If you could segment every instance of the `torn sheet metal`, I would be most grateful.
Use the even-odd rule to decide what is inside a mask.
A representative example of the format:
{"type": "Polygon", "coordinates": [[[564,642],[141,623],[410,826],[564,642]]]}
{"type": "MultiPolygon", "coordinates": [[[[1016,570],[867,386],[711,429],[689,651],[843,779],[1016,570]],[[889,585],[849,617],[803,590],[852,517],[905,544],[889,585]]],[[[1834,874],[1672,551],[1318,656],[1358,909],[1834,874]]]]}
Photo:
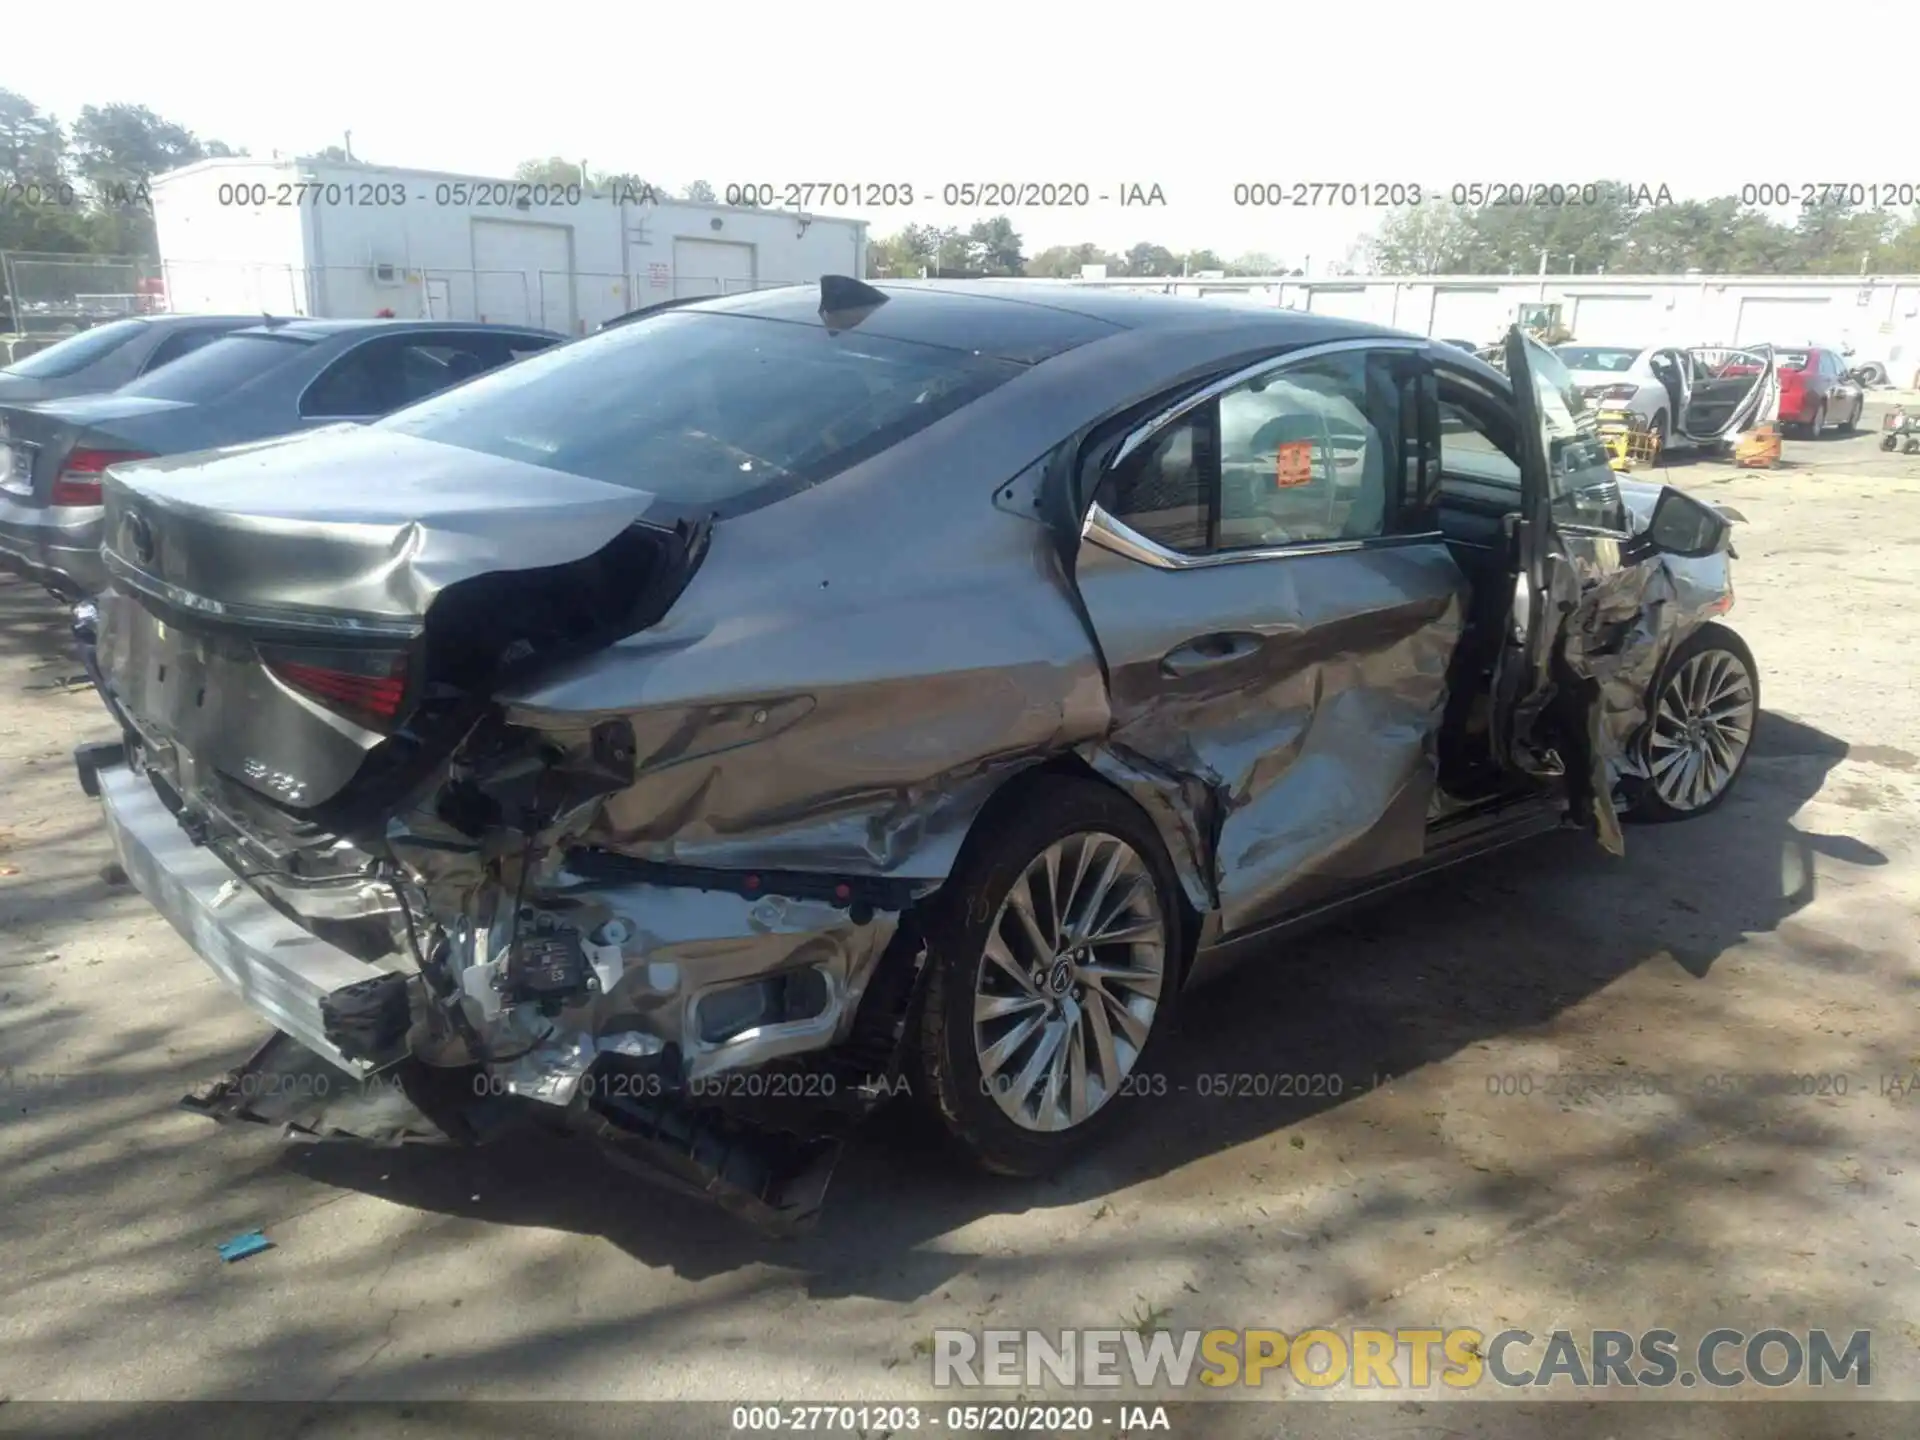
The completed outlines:
{"type": "Polygon", "coordinates": [[[438,595],[461,580],[504,570],[532,570],[574,561],[597,552],[652,508],[655,497],[640,491],[419,439],[390,429],[344,426],[234,448],[115,467],[104,479],[104,537],[110,565],[137,588],[190,593],[241,614],[260,609],[309,608],[319,613],[382,617],[415,629],[438,595]]]}
{"type": "Polygon", "coordinates": [[[1053,533],[1027,516],[993,506],[995,476],[949,446],[883,456],[870,480],[861,471],[763,510],[732,517],[668,615],[650,629],[503,695],[508,723],[559,736],[607,714],[626,718],[636,736],[636,783],[608,799],[582,841],[653,862],[723,868],[787,868],[941,882],[980,807],[1018,770],[1105,733],[1110,715],[1098,654],[1077,609],[1053,533]],[[889,474],[915,461],[920,473],[889,474]]]}
{"type": "Polygon", "coordinates": [[[604,1053],[645,1059],[673,1050],[680,1083],[819,1050],[847,1037],[867,985],[898,926],[898,911],[855,914],[831,904],[771,894],[754,896],[644,883],[622,883],[604,871],[592,878],[564,871],[521,909],[468,929],[452,948],[461,1008],[489,1056],[513,1058],[488,1066],[506,1092],[562,1107],[571,1103],[580,1080],[604,1053]],[[527,988],[514,967],[541,938],[578,944],[589,970],[575,987],[527,988]]]}
{"type": "MultiPolygon", "coordinates": [[[[1591,612],[1566,652],[1572,669],[1600,684],[1600,735],[1604,757],[1617,775],[1645,775],[1645,759],[1639,744],[1649,718],[1647,704],[1663,661],[1701,625],[1730,609],[1733,592],[1730,559],[1725,552],[1695,559],[1664,554],[1634,566],[1620,566],[1615,541],[1611,553],[1597,553],[1592,547],[1602,542],[1589,540],[1575,548],[1584,583],[1593,588],[1591,612]]],[[[1633,533],[1644,531],[1663,486],[1623,479],[1619,483],[1633,533]]]]}
{"type": "Polygon", "coordinates": [[[1217,897],[1220,925],[1230,931],[1257,923],[1356,878],[1415,859],[1422,853],[1450,661],[1464,626],[1469,585],[1442,543],[1300,556],[1276,564],[1155,572],[1089,541],[1082,554],[1077,576],[1109,667],[1115,721],[1110,737],[1083,750],[1095,767],[1119,780],[1155,816],[1191,897],[1217,897]],[[1212,632],[1246,636],[1244,655],[1171,677],[1163,661],[1192,636],[1212,632]]]}

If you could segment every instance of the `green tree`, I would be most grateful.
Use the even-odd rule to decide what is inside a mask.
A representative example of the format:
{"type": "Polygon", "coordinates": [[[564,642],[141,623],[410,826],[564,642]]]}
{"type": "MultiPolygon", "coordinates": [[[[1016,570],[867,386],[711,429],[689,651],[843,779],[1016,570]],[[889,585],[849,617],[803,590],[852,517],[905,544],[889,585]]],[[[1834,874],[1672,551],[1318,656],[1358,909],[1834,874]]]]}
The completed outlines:
{"type": "Polygon", "coordinates": [[[1189,252],[1180,259],[1185,273],[1190,274],[1213,271],[1226,272],[1227,264],[1213,250],[1204,248],[1189,252]]]}
{"type": "Polygon", "coordinates": [[[587,185],[587,175],[582,162],[570,161],[558,155],[543,159],[532,159],[520,162],[515,168],[512,179],[527,184],[537,184],[561,188],[587,185]]]}
{"type": "Polygon", "coordinates": [[[964,256],[970,268],[978,269],[991,276],[1017,276],[1024,272],[1025,263],[1021,238],[1014,230],[1008,217],[1000,215],[976,223],[969,228],[964,243],[964,256]]]}
{"type": "Polygon", "coordinates": [[[1247,252],[1236,257],[1226,265],[1229,276],[1250,277],[1297,274],[1298,270],[1288,271],[1275,257],[1263,252],[1247,252]]]}
{"type": "Polygon", "coordinates": [[[1126,271],[1129,276],[1177,276],[1180,272],[1180,263],[1170,250],[1163,246],[1143,241],[1130,247],[1125,256],[1126,271]]]}
{"type": "Polygon", "coordinates": [[[1883,210],[1862,210],[1844,201],[1821,198],[1801,210],[1794,227],[1794,245],[1804,273],[1829,274],[1859,274],[1871,268],[1873,257],[1884,247],[1894,227],[1892,215],[1883,210]]]}
{"type": "MultiPolygon", "coordinates": [[[[124,191],[145,183],[154,176],[208,157],[210,148],[185,127],[164,119],[143,105],[111,104],[104,106],[83,106],[71,130],[72,170],[95,191],[124,191]]],[[[231,154],[229,147],[219,145],[221,153],[231,154]]]]}
{"type": "Polygon", "coordinates": [[[703,203],[715,203],[717,198],[714,188],[704,178],[690,183],[682,190],[682,198],[691,201],[703,203]]]}
{"type": "Polygon", "coordinates": [[[1088,265],[1105,265],[1110,273],[1116,274],[1124,269],[1125,259],[1090,242],[1080,244],[1048,247],[1026,263],[1026,275],[1044,278],[1078,278],[1088,265]]]}
{"type": "Polygon", "coordinates": [[[1920,272],[1920,206],[1907,215],[1892,217],[1889,232],[1874,260],[1874,269],[1879,272],[1906,273],[1920,272]]]}
{"type": "Polygon", "coordinates": [[[1441,202],[1430,205],[1410,206],[1391,212],[1381,223],[1366,250],[1367,263],[1377,273],[1423,275],[1461,272],[1475,244],[1472,218],[1457,207],[1441,202]]]}
{"type": "Polygon", "coordinates": [[[21,186],[34,182],[57,181],[64,173],[67,143],[63,128],[52,116],[43,114],[32,102],[16,92],[0,88],[0,172],[21,186]]]}

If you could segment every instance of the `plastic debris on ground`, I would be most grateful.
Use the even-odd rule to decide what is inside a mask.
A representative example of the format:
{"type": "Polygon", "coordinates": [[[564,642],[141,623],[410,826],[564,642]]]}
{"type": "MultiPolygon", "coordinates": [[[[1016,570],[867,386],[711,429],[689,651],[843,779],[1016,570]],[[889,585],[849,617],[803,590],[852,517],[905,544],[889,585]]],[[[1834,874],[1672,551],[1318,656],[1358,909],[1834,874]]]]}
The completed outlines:
{"type": "Polygon", "coordinates": [[[273,1244],[260,1230],[242,1234],[218,1245],[217,1249],[223,1261],[231,1263],[272,1248],[273,1244]]]}

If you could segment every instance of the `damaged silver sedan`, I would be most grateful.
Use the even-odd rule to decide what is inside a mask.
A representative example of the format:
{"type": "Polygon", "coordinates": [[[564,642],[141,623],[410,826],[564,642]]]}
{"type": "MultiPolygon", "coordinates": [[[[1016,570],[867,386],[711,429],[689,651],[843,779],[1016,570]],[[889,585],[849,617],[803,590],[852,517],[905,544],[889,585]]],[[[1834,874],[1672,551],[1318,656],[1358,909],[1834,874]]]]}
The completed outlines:
{"type": "Polygon", "coordinates": [[[277,1034],[243,1069],[189,1101],[215,1117],[284,1123],[301,1136],[475,1142],[531,1116],[595,1135],[616,1155],[772,1227],[814,1216],[843,1137],[883,1097],[911,1089],[982,1165],[1016,1175],[1052,1168],[1126,1112],[1120,1099],[1169,1029],[1180,992],[1269,937],[1442,866],[1569,822],[1621,850],[1620,815],[1670,820],[1717,806],[1740,775],[1758,719],[1758,673],[1744,644],[1715,619],[1731,605],[1727,512],[1616,476],[1561,362],[1516,331],[1503,373],[1447,345],[1339,319],[1071,289],[829,281],[658,309],[371,424],[109,471],[104,557],[114,587],[79,618],[83,652],[125,738],[76,755],[130,878],[277,1034]]]}

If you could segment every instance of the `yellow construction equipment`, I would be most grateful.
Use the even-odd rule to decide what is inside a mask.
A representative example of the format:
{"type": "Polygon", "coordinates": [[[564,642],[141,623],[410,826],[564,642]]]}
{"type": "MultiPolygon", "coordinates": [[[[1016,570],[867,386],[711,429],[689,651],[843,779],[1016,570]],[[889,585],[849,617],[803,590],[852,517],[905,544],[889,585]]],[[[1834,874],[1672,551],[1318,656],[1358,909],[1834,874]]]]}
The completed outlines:
{"type": "Polygon", "coordinates": [[[1661,435],[1651,428],[1645,418],[1631,411],[1603,408],[1597,415],[1598,436],[1608,452],[1610,466],[1617,471],[1625,472],[1654,465],[1660,459],[1661,435]]]}

